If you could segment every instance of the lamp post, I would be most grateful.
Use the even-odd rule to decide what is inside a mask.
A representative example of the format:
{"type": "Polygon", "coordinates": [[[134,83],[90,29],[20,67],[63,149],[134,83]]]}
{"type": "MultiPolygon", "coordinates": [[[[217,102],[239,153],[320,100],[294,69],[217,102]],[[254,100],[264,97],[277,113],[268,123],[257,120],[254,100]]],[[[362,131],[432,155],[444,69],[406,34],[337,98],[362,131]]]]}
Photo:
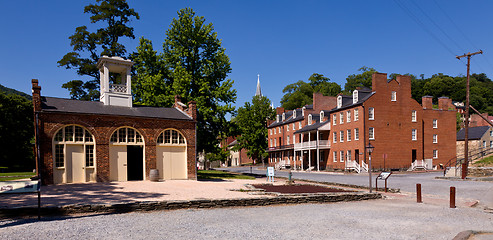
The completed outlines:
{"type": "Polygon", "coordinates": [[[372,178],[371,171],[372,167],[371,162],[371,153],[373,152],[374,148],[374,146],[370,143],[366,146],[366,150],[369,154],[369,164],[368,168],[369,176],[369,190],[371,194],[372,192],[372,178]]]}

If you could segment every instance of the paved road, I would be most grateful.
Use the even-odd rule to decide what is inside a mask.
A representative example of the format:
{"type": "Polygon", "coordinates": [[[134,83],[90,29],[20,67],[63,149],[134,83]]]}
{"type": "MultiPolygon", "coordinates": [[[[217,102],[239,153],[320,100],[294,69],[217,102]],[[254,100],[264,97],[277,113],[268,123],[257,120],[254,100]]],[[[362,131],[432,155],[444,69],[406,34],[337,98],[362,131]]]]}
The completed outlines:
{"type": "Polygon", "coordinates": [[[460,232],[467,230],[493,231],[493,214],[473,208],[461,208],[451,209],[445,206],[425,203],[419,204],[407,200],[397,199],[359,201],[328,204],[310,204],[258,207],[232,208],[197,210],[183,210],[142,213],[114,214],[95,216],[85,216],[63,219],[58,218],[46,219],[40,222],[18,221],[0,221],[0,240],[17,239],[178,239],[451,239],[460,232]]]}
{"type": "MultiPolygon", "coordinates": [[[[439,172],[432,172],[430,173],[412,173],[394,174],[389,177],[388,184],[388,188],[399,188],[403,192],[415,194],[417,182],[422,184],[422,195],[431,195],[443,198],[449,198],[450,188],[452,186],[456,187],[457,198],[468,200],[479,200],[479,207],[484,207],[493,208],[493,182],[469,181],[454,180],[434,179],[438,176],[444,176],[439,172]]],[[[324,182],[339,183],[356,185],[369,187],[369,178],[368,174],[343,174],[323,172],[299,172],[293,171],[291,176],[295,179],[301,179],[324,182]]],[[[250,167],[233,167],[229,168],[218,168],[222,170],[245,173],[250,173],[250,167]]],[[[276,176],[288,177],[288,171],[276,171],[276,176]]],[[[260,169],[253,167],[252,172],[258,174],[266,174],[265,170],[260,169]]],[[[375,185],[375,174],[372,178],[374,188],[375,185]]],[[[379,180],[379,186],[383,186],[384,182],[379,180]]]]}

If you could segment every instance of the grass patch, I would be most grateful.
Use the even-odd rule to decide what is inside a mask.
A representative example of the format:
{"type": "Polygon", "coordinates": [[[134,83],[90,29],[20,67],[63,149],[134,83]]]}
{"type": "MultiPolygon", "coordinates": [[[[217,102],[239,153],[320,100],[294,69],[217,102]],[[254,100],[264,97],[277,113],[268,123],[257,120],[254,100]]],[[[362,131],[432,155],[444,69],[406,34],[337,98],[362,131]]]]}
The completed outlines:
{"type": "Polygon", "coordinates": [[[21,177],[19,176],[25,177],[23,176],[31,177],[35,175],[35,173],[31,172],[13,172],[11,173],[0,173],[0,177],[21,177]]]}
{"type": "Polygon", "coordinates": [[[474,163],[473,165],[480,167],[493,167],[493,156],[489,156],[489,157],[484,158],[474,163]]]}
{"type": "Polygon", "coordinates": [[[22,176],[24,177],[2,177],[0,178],[0,182],[11,181],[21,179],[28,179],[31,177],[22,176]]]}
{"type": "Polygon", "coordinates": [[[199,170],[197,174],[197,177],[199,180],[204,179],[202,180],[213,179],[246,179],[251,180],[255,179],[255,177],[232,173],[228,172],[224,172],[215,170],[199,170]]]}

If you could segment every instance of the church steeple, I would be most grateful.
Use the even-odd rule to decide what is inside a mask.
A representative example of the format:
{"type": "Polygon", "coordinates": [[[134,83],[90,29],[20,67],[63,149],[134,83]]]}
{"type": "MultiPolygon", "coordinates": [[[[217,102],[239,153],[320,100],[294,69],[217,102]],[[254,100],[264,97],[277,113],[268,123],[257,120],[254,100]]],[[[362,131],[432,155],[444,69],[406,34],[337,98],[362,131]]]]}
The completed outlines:
{"type": "Polygon", "coordinates": [[[260,85],[259,76],[260,76],[258,73],[258,78],[256,92],[255,96],[262,96],[260,85]]]}

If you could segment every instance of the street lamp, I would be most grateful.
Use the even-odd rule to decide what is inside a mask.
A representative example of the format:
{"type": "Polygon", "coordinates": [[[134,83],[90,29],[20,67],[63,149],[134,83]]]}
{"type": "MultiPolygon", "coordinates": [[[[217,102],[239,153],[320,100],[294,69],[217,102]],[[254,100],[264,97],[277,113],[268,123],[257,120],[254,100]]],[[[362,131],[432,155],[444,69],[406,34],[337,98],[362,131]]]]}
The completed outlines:
{"type": "Polygon", "coordinates": [[[372,167],[371,162],[371,153],[373,152],[374,148],[374,146],[370,143],[366,146],[366,150],[369,154],[369,165],[368,169],[369,175],[369,190],[371,194],[372,192],[372,178],[371,171],[372,167]]]}

